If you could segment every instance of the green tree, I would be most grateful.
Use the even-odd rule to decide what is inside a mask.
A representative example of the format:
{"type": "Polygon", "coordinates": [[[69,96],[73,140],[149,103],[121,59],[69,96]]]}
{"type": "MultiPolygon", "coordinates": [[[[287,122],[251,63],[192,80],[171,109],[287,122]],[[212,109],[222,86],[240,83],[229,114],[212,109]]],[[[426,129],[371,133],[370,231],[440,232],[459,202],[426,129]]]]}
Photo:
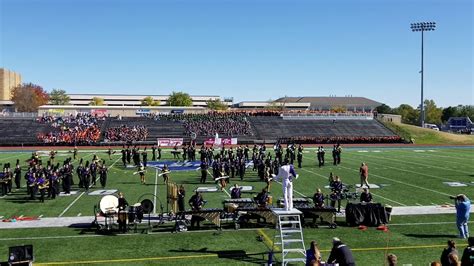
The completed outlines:
{"type": "Polygon", "coordinates": [[[442,110],[442,114],[441,118],[443,122],[444,122],[448,121],[450,117],[455,117],[459,116],[459,112],[457,107],[453,107],[449,106],[450,107],[445,108],[442,110]]]}
{"type": "Polygon", "coordinates": [[[470,121],[474,121],[474,106],[472,105],[465,105],[463,106],[459,106],[458,108],[459,112],[458,116],[463,117],[468,117],[472,120],[470,121]]]}
{"type": "Polygon", "coordinates": [[[273,111],[283,111],[285,107],[285,102],[282,102],[274,101],[271,99],[270,99],[267,101],[268,103],[265,107],[266,110],[273,111]]]}
{"type": "Polygon", "coordinates": [[[105,105],[104,99],[99,97],[93,97],[90,103],[89,104],[89,105],[94,106],[101,106],[105,105]]]}
{"type": "Polygon", "coordinates": [[[192,106],[192,100],[188,93],[181,92],[172,92],[169,97],[168,100],[168,105],[173,106],[192,106]]]}
{"type": "Polygon", "coordinates": [[[402,122],[407,124],[418,125],[419,117],[419,111],[415,109],[411,106],[407,104],[401,104],[401,105],[393,110],[395,114],[401,115],[402,119],[402,122]]]}
{"type": "Polygon", "coordinates": [[[15,87],[12,91],[11,99],[17,111],[22,112],[36,112],[39,106],[47,104],[49,99],[48,95],[41,86],[34,84],[30,83],[26,83],[15,87]]]}
{"type": "Polygon", "coordinates": [[[442,108],[437,107],[434,101],[435,100],[430,100],[426,99],[424,102],[425,108],[425,121],[426,123],[437,124],[437,125],[441,124],[442,110],[442,108]]]}
{"type": "Polygon", "coordinates": [[[215,99],[217,100],[210,100],[206,102],[208,108],[212,110],[226,110],[228,109],[228,105],[227,105],[219,99],[215,99]]]}
{"type": "Polygon", "coordinates": [[[158,100],[154,100],[153,97],[149,96],[145,97],[141,102],[141,105],[144,106],[159,106],[161,102],[158,100]]]}
{"type": "Polygon", "coordinates": [[[51,105],[68,105],[70,101],[70,97],[67,95],[65,90],[59,89],[53,89],[49,94],[49,101],[51,105]]]}
{"type": "Polygon", "coordinates": [[[383,104],[377,107],[376,108],[377,113],[382,114],[392,114],[393,112],[392,108],[389,106],[385,104],[383,104]]]}

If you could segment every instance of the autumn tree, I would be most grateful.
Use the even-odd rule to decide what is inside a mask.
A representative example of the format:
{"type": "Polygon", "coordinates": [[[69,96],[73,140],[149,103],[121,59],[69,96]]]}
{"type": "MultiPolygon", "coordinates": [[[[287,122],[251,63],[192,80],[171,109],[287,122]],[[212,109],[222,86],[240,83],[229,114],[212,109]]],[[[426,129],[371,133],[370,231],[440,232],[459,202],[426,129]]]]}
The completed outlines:
{"type": "Polygon", "coordinates": [[[443,109],[442,108],[438,108],[435,103],[434,100],[430,100],[426,99],[424,102],[425,114],[425,121],[426,123],[437,124],[437,125],[441,124],[442,113],[443,109]]]}
{"type": "Polygon", "coordinates": [[[192,106],[192,99],[189,94],[182,92],[173,92],[171,93],[168,99],[168,105],[173,106],[192,106]]]}
{"type": "Polygon", "coordinates": [[[30,83],[26,83],[15,87],[12,91],[12,95],[11,99],[15,107],[18,112],[36,112],[39,106],[47,104],[49,97],[45,90],[41,86],[34,84],[30,83]]]}
{"type": "Polygon", "coordinates": [[[100,106],[105,105],[104,99],[99,97],[93,97],[90,103],[89,104],[89,105],[94,106],[100,106]]]}
{"type": "Polygon", "coordinates": [[[145,97],[141,102],[141,105],[144,106],[159,106],[161,102],[158,100],[154,100],[153,97],[149,96],[145,97]]]}
{"type": "Polygon", "coordinates": [[[49,94],[49,101],[51,105],[68,105],[70,101],[70,97],[67,95],[65,90],[59,89],[53,89],[49,94]]]}

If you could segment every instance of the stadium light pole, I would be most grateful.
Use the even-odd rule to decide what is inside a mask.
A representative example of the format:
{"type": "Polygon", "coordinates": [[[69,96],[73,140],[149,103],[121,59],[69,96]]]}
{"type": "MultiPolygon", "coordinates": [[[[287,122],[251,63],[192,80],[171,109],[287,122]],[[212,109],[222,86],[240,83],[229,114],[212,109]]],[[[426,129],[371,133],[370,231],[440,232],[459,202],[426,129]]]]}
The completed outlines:
{"type": "Polygon", "coordinates": [[[425,114],[424,109],[424,102],[423,89],[424,67],[424,31],[434,31],[436,26],[436,22],[421,22],[417,23],[413,23],[411,24],[411,28],[413,32],[421,32],[421,72],[420,70],[421,76],[421,111],[420,115],[421,127],[424,127],[425,114]]]}

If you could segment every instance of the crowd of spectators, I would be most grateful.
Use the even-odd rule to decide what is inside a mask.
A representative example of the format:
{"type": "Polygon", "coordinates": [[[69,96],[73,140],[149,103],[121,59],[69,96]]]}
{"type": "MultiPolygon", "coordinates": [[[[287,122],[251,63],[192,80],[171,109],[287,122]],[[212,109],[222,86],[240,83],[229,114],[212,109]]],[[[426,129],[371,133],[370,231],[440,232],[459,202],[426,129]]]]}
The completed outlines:
{"type": "Polygon", "coordinates": [[[311,136],[294,136],[296,137],[284,138],[279,139],[280,143],[295,143],[308,144],[323,143],[332,144],[339,143],[343,144],[362,143],[402,143],[404,140],[399,136],[376,136],[372,137],[368,136],[333,136],[329,137],[319,136],[315,137],[311,136]]]}
{"type": "Polygon", "coordinates": [[[252,129],[247,113],[231,112],[213,112],[205,114],[174,114],[160,115],[154,119],[160,120],[179,121],[182,123],[185,130],[185,134],[189,136],[193,133],[197,134],[199,136],[213,136],[217,133],[221,135],[228,136],[244,135],[249,136],[254,135],[252,129]]]}
{"type": "Polygon", "coordinates": [[[77,115],[63,116],[65,117],[57,116],[42,116],[37,119],[39,123],[49,124],[54,129],[51,131],[38,134],[37,139],[43,143],[54,144],[91,144],[99,141],[101,133],[98,122],[101,119],[106,119],[89,114],[75,114],[77,115]]]}
{"type": "Polygon", "coordinates": [[[137,125],[131,126],[123,125],[119,127],[112,127],[107,129],[105,133],[104,139],[109,142],[114,141],[124,141],[128,142],[133,141],[145,141],[148,135],[148,130],[145,126],[137,125]]]}

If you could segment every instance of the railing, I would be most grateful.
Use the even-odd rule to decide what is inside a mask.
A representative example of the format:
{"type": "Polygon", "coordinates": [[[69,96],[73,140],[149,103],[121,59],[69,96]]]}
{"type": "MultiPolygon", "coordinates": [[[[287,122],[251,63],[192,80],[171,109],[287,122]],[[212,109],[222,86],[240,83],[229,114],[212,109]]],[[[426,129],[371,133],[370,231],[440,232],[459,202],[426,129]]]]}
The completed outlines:
{"type": "Polygon", "coordinates": [[[0,112],[0,118],[4,117],[7,118],[34,118],[38,116],[38,113],[36,112],[7,112],[4,111],[0,112]]]}

